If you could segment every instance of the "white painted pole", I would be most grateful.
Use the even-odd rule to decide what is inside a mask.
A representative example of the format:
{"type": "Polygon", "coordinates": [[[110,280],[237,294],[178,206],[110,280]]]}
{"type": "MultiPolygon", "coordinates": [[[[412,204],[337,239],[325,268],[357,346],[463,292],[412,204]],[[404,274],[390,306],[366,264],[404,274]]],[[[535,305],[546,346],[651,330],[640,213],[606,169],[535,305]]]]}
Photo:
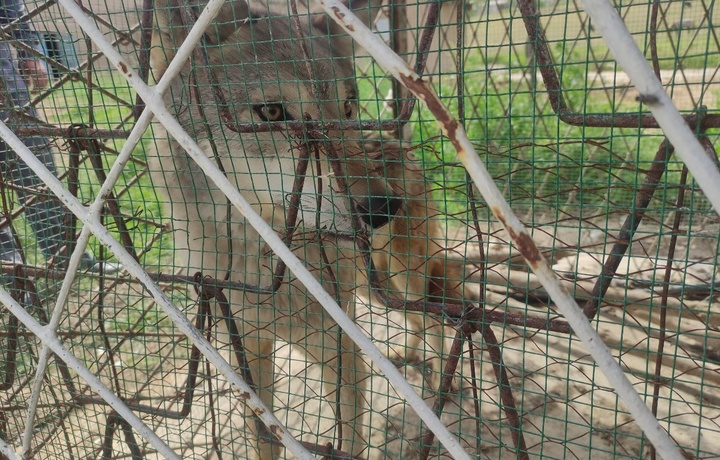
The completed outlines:
{"type": "MultiPolygon", "coordinates": [[[[121,176],[122,172],[134,150],[153,119],[153,113],[149,110],[145,110],[136,122],[99,191],[95,200],[90,208],[90,215],[97,215],[102,209],[110,192],[121,176]]],[[[184,42],[181,46],[160,82],[155,86],[155,90],[161,97],[172,80],[180,71],[182,66],[193,51],[196,43],[224,4],[226,0],[211,0],[184,42]]],[[[75,250],[69,262],[68,269],[56,301],[48,326],[49,330],[56,331],[60,321],[62,312],[67,300],[90,235],[89,226],[84,226],[78,239],[75,250]]],[[[23,436],[23,457],[29,452],[34,428],[34,422],[46,370],[49,362],[50,348],[44,344],[39,356],[33,387],[28,405],[25,430],[23,436]]]]}
{"type": "Polygon", "coordinates": [[[591,18],[595,28],[602,36],[618,63],[628,75],[640,94],[639,99],[649,108],[665,135],[702,189],[717,213],[720,213],[720,171],[714,161],[708,156],[698,140],[675,106],[635,42],[615,8],[606,0],[582,0],[585,10],[591,18]]]}
{"type": "MultiPolygon", "coordinates": [[[[65,189],[61,183],[7,127],[4,123],[0,122],[0,136],[55,194],[96,236],[118,259],[129,273],[137,278],[180,329],[229,381],[250,397],[245,401],[259,416],[267,426],[283,427],[279,421],[235,371],[233,367],[222,358],[214,348],[190,322],[169,300],[143,269],[111,234],[101,225],[97,216],[93,214],[65,189]]],[[[74,2],[70,1],[66,7],[82,27],[91,29],[90,36],[119,58],[119,55],[94,24],[74,2]]],[[[300,459],[311,460],[315,458],[285,429],[275,430],[281,443],[300,459]]],[[[157,436],[147,437],[141,421],[136,417],[124,417],[129,410],[126,406],[122,416],[161,452],[167,450],[155,444],[157,436]]],[[[147,92],[141,96],[147,101],[151,101],[164,109],[161,96],[139,80],[147,92]]],[[[9,298],[9,293],[0,287],[0,299],[9,298]]],[[[220,7],[224,0],[212,0],[210,6],[220,7]]],[[[185,58],[192,50],[192,45],[188,45],[184,52],[185,58]]],[[[206,7],[201,17],[214,13],[206,7]]],[[[161,82],[169,82],[171,76],[168,72],[161,82]]],[[[80,374],[84,378],[93,374],[88,371],[80,374]]],[[[123,62],[126,72],[132,72],[131,68],[123,62]]],[[[179,70],[182,64],[174,64],[173,69],[179,70]]],[[[107,391],[99,394],[110,403],[106,397],[107,391]]],[[[123,168],[119,167],[114,170],[118,172],[123,168]]],[[[205,18],[206,24],[212,19],[205,18]]],[[[160,88],[166,88],[167,83],[160,88]]],[[[56,349],[50,348],[57,354],[56,349]]],[[[16,315],[23,322],[21,316],[16,315]]]]}
{"type": "MultiPolygon", "coordinates": [[[[267,426],[283,427],[281,423],[263,403],[246,382],[236,373],[234,368],[222,358],[215,348],[211,345],[180,310],[176,308],[139,264],[100,222],[96,215],[92,215],[33,154],[4,123],[0,121],[0,136],[16,153],[45,183],[56,196],[90,229],[100,242],[111,251],[130,274],[136,277],[167,315],[212,364],[233,384],[250,397],[244,400],[258,415],[267,426]]],[[[278,429],[279,440],[292,452],[303,460],[314,460],[313,456],[284,429],[278,429]]],[[[143,435],[147,433],[138,422],[143,423],[137,418],[124,418],[143,435]]],[[[11,299],[10,294],[0,286],[0,301],[8,305],[4,299],[11,299]]],[[[98,392],[114,409],[116,404],[105,397],[110,390],[98,392]]],[[[155,444],[157,436],[147,438],[159,451],[163,451],[162,447],[155,444]]],[[[47,336],[53,336],[51,331],[43,329],[44,334],[40,338],[44,341],[47,336]]],[[[29,317],[16,314],[17,318],[29,327],[31,326],[22,319],[29,317]]],[[[83,379],[92,373],[85,368],[87,372],[79,373],[83,379]]],[[[53,342],[48,342],[52,351],[58,354],[57,350],[52,347],[53,342]]],[[[126,407],[122,415],[131,411],[126,407]]],[[[10,306],[11,313],[15,314],[15,310],[10,306]]],[[[76,364],[82,366],[78,360],[76,364]]]]}
{"type": "Polygon", "coordinates": [[[390,48],[338,0],[314,0],[339,24],[368,51],[381,66],[392,74],[421,100],[436,117],[444,133],[453,143],[460,159],[495,215],[500,219],[532,269],[573,329],[574,333],[580,338],[631,413],[663,458],[674,460],[683,460],[677,447],[641,398],[574,299],[567,293],[519,220],[514,214],[474,149],[463,128],[439,99],[430,85],[425,82],[390,48]]]}
{"type": "Polygon", "coordinates": [[[21,460],[21,458],[10,445],[5,442],[4,440],[0,439],[0,452],[8,458],[8,460],[21,460]]]}
{"type": "MultiPolygon", "coordinates": [[[[55,334],[62,316],[62,312],[68,297],[80,263],[88,242],[90,234],[89,228],[83,227],[75,249],[69,262],[68,267],[49,322],[45,329],[50,333],[55,334]]],[[[48,364],[51,351],[47,344],[44,342],[39,357],[30,398],[26,415],[25,428],[22,440],[22,447],[23,457],[29,455],[34,430],[34,422],[48,364]]]]}
{"type": "MultiPolygon", "coordinates": [[[[24,309],[21,305],[16,302],[4,288],[0,286],[0,301],[7,307],[11,314],[15,315],[22,323],[58,356],[64,362],[72,369],[118,413],[125,420],[142,436],[149,441],[158,452],[166,458],[176,460],[181,459],[166,443],[159,438],[156,433],[140,419],[126,406],[124,402],[109,389],[69,351],[64,348],[53,331],[44,327],[24,309]]],[[[0,128],[7,129],[3,123],[0,128]]]]}
{"type": "MultiPolygon", "coordinates": [[[[398,370],[364,334],[336,303],[333,297],[326,292],[320,284],[263,219],[250,206],[235,187],[182,128],[175,118],[167,110],[161,97],[145,84],[104,37],[91,21],[72,0],[58,0],[60,2],[125,78],[130,82],[156,117],[186,150],[207,175],[242,213],[248,221],[278,256],[282,259],[309,291],[343,329],[386,375],[400,395],[404,397],[452,455],[456,458],[465,459],[470,458],[460,445],[456,437],[452,435],[422,399],[402,376],[398,370]]],[[[236,374],[233,383],[238,380],[247,386],[236,374]]],[[[294,453],[296,452],[283,440],[284,444],[294,453]]],[[[210,355],[205,355],[215,364],[210,355]]],[[[288,430],[281,430],[284,435],[288,430]]],[[[297,443],[294,439],[287,441],[297,443]]],[[[304,450],[300,444],[295,445],[304,450]]]]}

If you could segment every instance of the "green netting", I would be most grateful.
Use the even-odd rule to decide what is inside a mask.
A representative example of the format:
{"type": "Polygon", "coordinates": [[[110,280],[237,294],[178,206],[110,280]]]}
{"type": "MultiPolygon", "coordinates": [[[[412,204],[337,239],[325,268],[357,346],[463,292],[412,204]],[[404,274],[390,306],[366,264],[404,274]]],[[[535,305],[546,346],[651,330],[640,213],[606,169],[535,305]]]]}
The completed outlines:
{"type": "MultiPolygon", "coordinates": [[[[481,458],[655,458],[656,453],[582,344],[569,330],[543,288],[471,182],[435,118],[313,3],[276,0],[238,1],[223,8],[166,94],[168,109],[227,177],[437,413],[470,456],[481,458]]],[[[720,218],[678,158],[579,2],[495,1],[368,2],[351,2],[358,16],[429,82],[461,123],[501,191],[659,421],[688,458],[720,457],[720,307],[717,284],[720,218]]],[[[99,219],[243,377],[249,377],[285,428],[320,457],[335,451],[336,458],[449,458],[412,408],[349,339],[165,129],[155,122],[133,151],[99,219]],[[224,297],[235,321],[228,321],[224,297]]],[[[93,235],[65,302],[60,305],[57,335],[64,345],[182,458],[255,458],[257,424],[242,395],[203,357],[146,290],[93,235]]],[[[7,123],[36,153],[80,202],[91,205],[144,107],[134,90],[58,3],[27,2],[27,14],[3,28],[0,45],[42,60],[52,77],[50,88],[36,88],[19,105],[5,80],[0,96],[7,123]],[[26,24],[36,30],[37,43],[16,35],[26,24]]],[[[5,307],[0,310],[0,445],[21,452],[28,411],[36,413],[29,434],[30,458],[156,458],[159,452],[58,358],[52,355],[34,410],[30,404],[43,342],[5,307]]],[[[614,4],[674,102],[713,159],[717,160],[720,86],[719,11],[715,0],[641,2],[632,0],[614,4]]],[[[2,143],[0,147],[0,224],[23,260],[2,260],[3,287],[42,325],[51,320],[81,225],[2,143]]],[[[107,1],[79,2],[140,78],[157,82],[205,3],[107,1]]]]}

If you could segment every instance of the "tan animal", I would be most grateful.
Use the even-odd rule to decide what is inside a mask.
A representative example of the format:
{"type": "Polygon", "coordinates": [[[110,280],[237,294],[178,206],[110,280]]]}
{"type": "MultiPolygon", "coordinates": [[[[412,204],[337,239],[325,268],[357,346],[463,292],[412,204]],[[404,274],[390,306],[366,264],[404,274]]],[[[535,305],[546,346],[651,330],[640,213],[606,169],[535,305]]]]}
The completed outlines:
{"type": "MultiPolygon", "coordinates": [[[[159,81],[185,38],[189,29],[187,26],[193,24],[192,14],[198,15],[203,7],[207,4],[207,0],[159,0],[155,5],[150,55],[151,71],[155,80],[159,81]]],[[[216,18],[211,25],[205,32],[204,39],[209,45],[216,46],[223,42],[235,33],[238,28],[239,23],[250,17],[251,13],[246,0],[228,0],[221,8],[216,18]]]]}
{"type": "MultiPolygon", "coordinates": [[[[185,20],[179,0],[170,0],[175,6],[168,8],[164,2],[155,9],[151,54],[150,52],[152,74],[157,82],[162,77],[170,61],[174,57],[186,34],[185,20]]],[[[244,11],[249,10],[251,16],[257,18],[265,16],[284,16],[290,12],[289,1],[284,9],[282,3],[265,0],[228,0],[221,8],[211,27],[205,32],[205,40],[212,45],[216,45],[235,32],[240,22],[245,19],[244,11]]],[[[297,0],[296,5],[300,19],[304,24],[311,23],[317,33],[322,33],[331,37],[333,55],[351,57],[357,46],[338,24],[327,17],[323,11],[311,0],[307,0],[310,5],[304,0],[297,0]]],[[[367,24],[372,20],[371,15],[376,15],[380,8],[380,0],[346,0],[357,16],[367,24]]],[[[188,0],[183,2],[184,8],[194,10],[196,14],[207,4],[207,0],[188,0]]]]}
{"type": "MultiPolygon", "coordinates": [[[[379,142],[366,142],[365,147],[378,153],[375,161],[381,174],[387,177],[393,190],[399,196],[408,198],[396,218],[385,229],[373,232],[373,259],[382,285],[390,289],[395,297],[411,300],[427,299],[440,302],[461,299],[463,267],[462,262],[446,260],[444,246],[445,234],[435,217],[440,214],[426,185],[427,181],[416,159],[397,145],[391,148],[382,148],[379,142]]],[[[408,339],[401,348],[391,347],[400,357],[407,358],[415,350],[424,350],[420,359],[433,364],[432,387],[438,388],[445,347],[444,330],[440,322],[429,315],[407,314],[408,339]],[[419,344],[421,336],[428,345],[419,344]]],[[[164,10],[158,7],[151,54],[153,73],[156,79],[160,78],[184,37],[183,18],[179,9],[164,10]]],[[[307,17],[308,5],[302,0],[298,0],[297,7],[304,22],[309,17],[314,29],[331,36],[332,54],[350,59],[356,46],[335,22],[317,10],[314,4],[307,17]]],[[[219,43],[235,32],[243,18],[243,10],[248,8],[244,0],[234,0],[223,6],[213,27],[206,32],[206,41],[212,45],[219,43]]],[[[348,0],[351,6],[366,23],[371,23],[371,13],[377,13],[378,0],[348,0]]],[[[269,13],[263,1],[249,2],[254,16],[276,16],[282,14],[276,3],[276,11],[269,13]]],[[[201,0],[199,4],[191,0],[190,5],[196,9],[206,3],[201,0]]]]}
{"type": "MultiPolygon", "coordinates": [[[[200,147],[222,165],[228,179],[260,215],[283,236],[288,230],[288,215],[296,177],[302,185],[297,221],[289,246],[349,314],[354,316],[356,291],[361,286],[365,269],[356,249],[350,202],[354,203],[365,226],[374,230],[386,225],[403,204],[383,177],[369,169],[353,132],[330,132],[317,151],[303,132],[289,130],[243,134],[234,129],[233,124],[305,120],[341,121],[357,117],[357,96],[351,60],[335,57],[328,36],[305,24],[304,39],[300,39],[290,18],[253,18],[239,1],[231,8],[238,25],[232,29],[214,28],[208,49],[210,67],[219,81],[215,87],[198,59],[186,66],[167,91],[166,104],[200,147]],[[303,148],[311,152],[306,174],[296,174],[303,148]],[[305,42],[313,57],[311,62],[298,61],[300,40],[305,42]],[[224,120],[216,92],[222,93],[233,121],[224,120]],[[330,150],[337,151],[338,159],[329,157],[330,150]]],[[[343,424],[342,449],[356,456],[363,452],[362,419],[367,371],[356,346],[345,334],[338,334],[338,326],[292,274],[287,270],[283,282],[273,295],[237,290],[227,292],[244,344],[250,371],[263,402],[272,409],[274,402],[274,366],[272,358],[277,339],[291,344],[322,368],[324,394],[333,395],[340,370],[340,418],[343,424]]],[[[153,183],[165,189],[172,218],[177,264],[221,280],[228,271],[230,280],[254,285],[271,286],[278,259],[264,251],[264,242],[237,209],[228,210],[226,198],[192,160],[178,142],[168,137],[163,128],[157,125],[158,141],[150,162],[153,183]]],[[[174,12],[157,21],[170,28],[159,33],[181,42],[183,29],[173,28],[174,12]]],[[[257,455],[262,459],[278,458],[279,448],[261,440],[257,444],[257,455]]],[[[156,2],[157,16],[163,15],[171,5],[161,1],[156,2]]],[[[249,411],[245,417],[250,430],[256,430],[249,411]]]]}
{"type": "MultiPolygon", "coordinates": [[[[385,148],[381,154],[382,170],[395,193],[404,198],[404,204],[389,225],[372,233],[372,259],[381,285],[390,291],[392,296],[410,301],[425,300],[436,302],[461,302],[463,295],[464,264],[457,260],[448,260],[445,244],[446,234],[437,219],[441,214],[437,208],[426,178],[417,160],[411,152],[400,148],[385,148]]],[[[415,351],[423,351],[420,357],[424,362],[432,364],[433,372],[431,382],[434,389],[439,389],[441,373],[444,367],[446,329],[441,320],[431,314],[407,313],[405,317],[407,324],[407,339],[391,349],[401,357],[407,357],[415,351]],[[421,337],[427,345],[420,344],[421,337]]]]}
{"type": "MultiPolygon", "coordinates": [[[[356,114],[355,89],[347,46],[326,38],[326,31],[302,22],[314,60],[312,76],[308,74],[294,36],[294,23],[288,18],[268,17],[263,11],[252,13],[242,0],[226,4],[206,37],[221,92],[228,100],[236,122],[248,121],[355,118],[356,114]],[[321,104],[314,102],[313,91],[322,87],[321,104]]],[[[397,147],[381,154],[374,160],[386,163],[381,172],[369,170],[362,148],[347,140],[337,146],[351,190],[367,224],[373,227],[373,260],[382,282],[398,299],[448,301],[459,298],[462,264],[444,262],[444,231],[433,217],[438,214],[417,161],[397,147]],[[398,216],[384,226],[392,213],[398,216]],[[397,196],[408,198],[404,204],[397,196]]],[[[164,186],[170,199],[178,263],[187,265],[189,269],[222,278],[229,266],[232,280],[270,286],[276,262],[257,235],[234,209],[230,218],[232,230],[227,233],[226,200],[193,163],[178,144],[169,140],[159,142],[155,159],[151,163],[154,182],[164,186]]],[[[174,109],[181,122],[209,155],[215,146],[229,177],[262,215],[282,234],[286,229],[285,215],[297,164],[298,148],[291,132],[237,134],[223,122],[204,70],[187,66],[168,92],[168,105],[174,109]]],[[[330,393],[337,379],[334,323],[289,273],[279,292],[271,296],[233,291],[230,298],[243,335],[253,375],[262,399],[272,408],[273,390],[272,355],[276,338],[284,340],[305,351],[311,361],[323,364],[324,392],[330,393]]],[[[366,282],[354,243],[338,235],[350,231],[349,208],[325,155],[319,177],[314,162],[309,166],[301,200],[300,223],[290,245],[353,316],[355,290],[366,282]],[[325,273],[327,266],[339,267],[330,277],[325,273]],[[316,187],[318,178],[325,184],[322,193],[316,187]],[[322,247],[328,260],[323,261],[322,247]]],[[[347,426],[343,448],[357,456],[363,449],[359,427],[365,384],[361,378],[365,371],[354,344],[343,335],[341,415],[347,426]]],[[[154,77],[159,79],[187,33],[177,0],[158,1],[151,59],[154,77]]],[[[424,350],[423,360],[434,361],[433,387],[437,388],[445,350],[442,323],[430,315],[408,314],[408,349],[424,350]],[[423,334],[428,347],[418,346],[423,334]]],[[[262,441],[258,446],[259,458],[275,458],[280,450],[262,441]]]]}

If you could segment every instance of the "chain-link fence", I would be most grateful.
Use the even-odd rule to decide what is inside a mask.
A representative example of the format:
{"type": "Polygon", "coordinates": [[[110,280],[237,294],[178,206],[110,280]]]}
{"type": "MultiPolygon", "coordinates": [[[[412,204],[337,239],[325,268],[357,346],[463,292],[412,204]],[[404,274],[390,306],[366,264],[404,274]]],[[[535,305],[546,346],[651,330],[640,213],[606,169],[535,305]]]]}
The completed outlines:
{"type": "Polygon", "coordinates": [[[718,137],[720,85],[719,11],[715,1],[617,2],[614,7],[645,59],[638,59],[599,1],[578,2],[494,1],[350,1],[357,20],[337,1],[234,0],[54,1],[20,4],[5,0],[0,53],[3,66],[0,219],[2,276],[0,322],[0,458],[31,458],[354,458],[720,458],[720,317],[718,255],[720,242],[718,137]],[[647,62],[698,142],[681,142],[682,123],[668,123],[673,108],[640,76],[647,62]],[[558,277],[550,281],[546,259],[558,277]]]}

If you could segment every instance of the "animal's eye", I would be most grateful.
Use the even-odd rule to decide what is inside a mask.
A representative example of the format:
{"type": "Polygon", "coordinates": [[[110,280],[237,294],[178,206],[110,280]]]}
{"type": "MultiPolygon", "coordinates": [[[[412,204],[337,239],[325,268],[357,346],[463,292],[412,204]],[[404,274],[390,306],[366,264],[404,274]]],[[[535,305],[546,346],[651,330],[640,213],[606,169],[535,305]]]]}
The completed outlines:
{"type": "Polygon", "coordinates": [[[257,105],[253,107],[253,109],[263,121],[283,121],[287,119],[285,109],[283,104],[277,103],[270,103],[268,104],[257,105]]]}
{"type": "Polygon", "coordinates": [[[344,102],[345,115],[348,119],[353,117],[354,109],[354,101],[349,99],[344,102]]]}

